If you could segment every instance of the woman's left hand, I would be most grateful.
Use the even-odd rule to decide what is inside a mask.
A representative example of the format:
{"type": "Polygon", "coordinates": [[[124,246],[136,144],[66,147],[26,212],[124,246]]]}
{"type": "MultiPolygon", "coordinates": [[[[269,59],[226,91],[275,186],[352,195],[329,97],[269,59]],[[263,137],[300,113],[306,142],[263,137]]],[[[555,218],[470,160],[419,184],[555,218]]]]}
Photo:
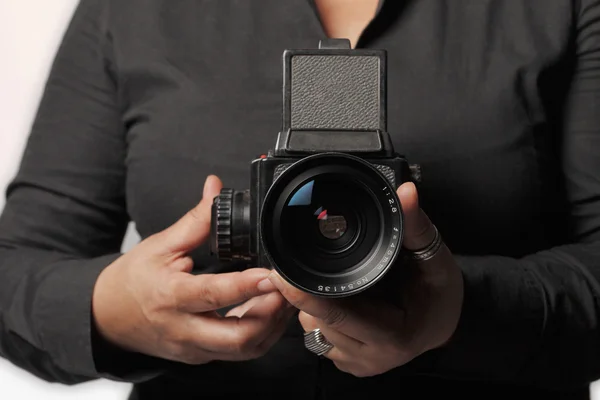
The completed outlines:
{"type": "MultiPolygon", "coordinates": [[[[378,375],[405,364],[425,352],[443,346],[452,336],[456,329],[461,312],[463,297],[463,281],[461,271],[447,247],[443,245],[431,260],[398,265],[397,268],[409,268],[408,279],[404,282],[393,301],[358,298],[329,299],[308,294],[290,285],[274,271],[269,278],[289,302],[300,310],[299,318],[305,332],[319,328],[324,337],[334,346],[324,356],[332,360],[340,370],[361,377],[378,375]]],[[[403,246],[409,250],[423,249],[434,240],[435,228],[419,206],[417,190],[412,183],[406,183],[397,190],[405,217],[405,236],[403,246]]]]}

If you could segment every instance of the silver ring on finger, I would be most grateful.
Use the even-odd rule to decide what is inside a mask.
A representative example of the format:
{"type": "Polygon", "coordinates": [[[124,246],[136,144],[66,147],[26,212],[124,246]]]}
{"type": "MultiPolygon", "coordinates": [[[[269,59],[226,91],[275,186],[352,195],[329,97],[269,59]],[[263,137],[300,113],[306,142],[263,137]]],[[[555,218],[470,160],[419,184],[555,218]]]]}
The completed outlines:
{"type": "Polygon", "coordinates": [[[319,356],[323,355],[330,351],[334,346],[326,339],[320,329],[318,328],[304,334],[304,342],[306,349],[319,356]]]}
{"type": "Polygon", "coordinates": [[[443,243],[441,236],[436,226],[434,224],[435,235],[433,241],[427,246],[419,250],[409,250],[405,249],[408,258],[414,261],[418,262],[422,262],[427,261],[435,257],[441,248],[443,243]]]}

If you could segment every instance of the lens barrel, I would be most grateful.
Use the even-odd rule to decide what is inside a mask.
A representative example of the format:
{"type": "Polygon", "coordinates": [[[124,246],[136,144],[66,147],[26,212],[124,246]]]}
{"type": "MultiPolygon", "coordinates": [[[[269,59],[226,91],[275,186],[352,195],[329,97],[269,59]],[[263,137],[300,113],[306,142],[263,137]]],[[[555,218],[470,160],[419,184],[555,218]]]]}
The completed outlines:
{"type": "Polygon", "coordinates": [[[401,207],[394,188],[388,179],[369,163],[358,157],[342,153],[320,153],[298,161],[286,169],[275,181],[269,190],[263,203],[260,218],[260,236],[267,257],[275,269],[289,282],[302,290],[323,296],[338,297],[347,296],[363,291],[380,280],[393,264],[401,247],[403,230],[403,219],[401,207]]]}

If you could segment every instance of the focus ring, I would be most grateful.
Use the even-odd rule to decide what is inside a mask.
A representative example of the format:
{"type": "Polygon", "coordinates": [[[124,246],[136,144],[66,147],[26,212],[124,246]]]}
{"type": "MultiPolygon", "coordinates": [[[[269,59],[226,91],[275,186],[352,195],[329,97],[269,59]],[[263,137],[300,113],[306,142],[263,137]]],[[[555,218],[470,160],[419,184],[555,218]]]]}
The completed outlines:
{"type": "Polygon", "coordinates": [[[220,193],[215,202],[216,208],[216,246],[219,259],[225,261],[230,261],[232,258],[232,214],[234,189],[223,188],[220,193]]]}

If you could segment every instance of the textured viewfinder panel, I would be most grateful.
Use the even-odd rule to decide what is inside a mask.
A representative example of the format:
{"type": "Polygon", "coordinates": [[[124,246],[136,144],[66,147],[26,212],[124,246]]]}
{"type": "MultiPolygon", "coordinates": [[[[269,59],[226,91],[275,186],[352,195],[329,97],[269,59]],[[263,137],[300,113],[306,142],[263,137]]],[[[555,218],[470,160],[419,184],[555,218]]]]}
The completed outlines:
{"type": "Polygon", "coordinates": [[[379,58],[374,56],[345,56],[341,55],[317,56],[296,55],[291,58],[291,129],[375,130],[380,128],[380,95],[379,58]]]}

